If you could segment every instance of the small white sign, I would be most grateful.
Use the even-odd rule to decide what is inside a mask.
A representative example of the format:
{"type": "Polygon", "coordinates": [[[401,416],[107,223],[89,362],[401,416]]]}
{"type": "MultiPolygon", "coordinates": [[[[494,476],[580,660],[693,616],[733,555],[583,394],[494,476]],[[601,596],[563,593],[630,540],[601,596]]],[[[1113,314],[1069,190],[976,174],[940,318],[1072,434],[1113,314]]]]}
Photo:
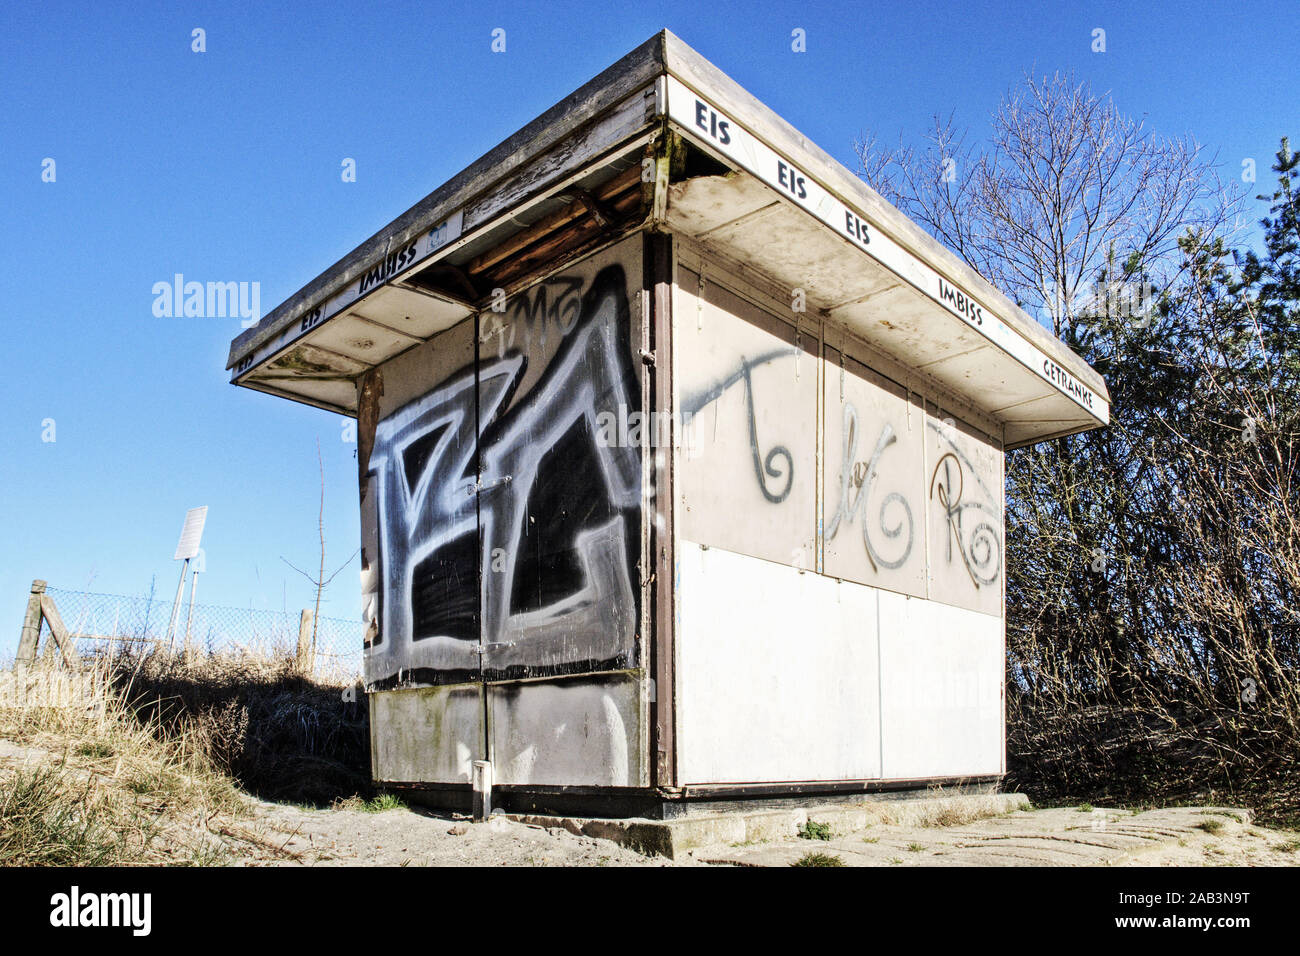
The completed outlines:
{"type": "Polygon", "coordinates": [[[461,236],[463,231],[463,210],[457,210],[449,219],[445,220],[434,227],[428,232],[426,255],[430,255],[461,236]]]}
{"type": "Polygon", "coordinates": [[[173,560],[187,560],[196,556],[200,550],[200,543],[206,518],[207,506],[203,506],[188,510],[173,560]]]}

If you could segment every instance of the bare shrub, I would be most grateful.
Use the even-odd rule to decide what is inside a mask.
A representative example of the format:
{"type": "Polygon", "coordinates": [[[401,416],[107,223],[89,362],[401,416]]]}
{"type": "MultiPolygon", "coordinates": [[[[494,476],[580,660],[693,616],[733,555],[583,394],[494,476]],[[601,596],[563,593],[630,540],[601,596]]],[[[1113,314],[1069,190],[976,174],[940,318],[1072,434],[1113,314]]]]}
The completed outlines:
{"type": "Polygon", "coordinates": [[[1300,401],[1300,162],[1283,139],[1261,255],[1233,253],[1228,246],[1239,197],[1222,185],[1209,158],[1188,138],[1160,138],[1070,77],[1028,78],[992,114],[988,141],[973,143],[949,120],[938,119],[922,149],[879,150],[872,139],[858,146],[864,174],[874,186],[1087,359],[1106,379],[1113,401],[1110,427],[1013,451],[1007,457],[1008,783],[1041,802],[1156,803],[1201,798],[1246,803],[1273,821],[1300,816],[1300,593],[1300,514],[1296,480],[1300,401]],[[1118,302],[1109,294],[1116,286],[1130,289],[1118,302]]]}
{"type": "Polygon", "coordinates": [[[113,680],[135,717],[166,739],[188,738],[196,742],[210,760],[250,792],[266,798],[328,805],[336,798],[370,791],[368,717],[364,704],[346,704],[342,699],[343,685],[321,684],[299,674],[292,656],[211,655],[192,662],[161,652],[124,662],[114,671],[113,680]]]}

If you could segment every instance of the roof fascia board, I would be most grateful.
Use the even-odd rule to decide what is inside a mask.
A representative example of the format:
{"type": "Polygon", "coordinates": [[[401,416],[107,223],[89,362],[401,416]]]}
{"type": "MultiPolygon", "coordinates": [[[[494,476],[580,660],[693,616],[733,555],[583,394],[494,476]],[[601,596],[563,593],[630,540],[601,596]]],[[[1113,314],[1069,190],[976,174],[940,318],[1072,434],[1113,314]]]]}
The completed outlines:
{"type": "Polygon", "coordinates": [[[965,287],[979,300],[998,313],[1013,330],[1046,353],[1108,403],[1111,397],[1101,376],[1069,348],[969,266],[884,199],[877,192],[675,35],[667,32],[664,51],[668,73],[722,110],[758,139],[779,154],[787,156],[842,201],[860,211],[903,248],[931,268],[965,287]]]}
{"type": "Polygon", "coordinates": [[[340,259],[263,318],[258,325],[242,333],[231,344],[226,368],[233,368],[252,351],[284,330],[301,314],[359,280],[371,266],[451,216],[470,201],[607,110],[651,83],[665,72],[663,51],[670,34],[663,30],[513,134],[340,259]]]}

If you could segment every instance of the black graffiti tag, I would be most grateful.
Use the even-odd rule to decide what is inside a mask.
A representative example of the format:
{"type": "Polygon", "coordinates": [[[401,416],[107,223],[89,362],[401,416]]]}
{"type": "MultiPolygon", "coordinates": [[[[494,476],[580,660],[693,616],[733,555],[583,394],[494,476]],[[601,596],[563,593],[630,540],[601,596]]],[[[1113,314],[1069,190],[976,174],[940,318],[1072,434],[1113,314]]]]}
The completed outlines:
{"type": "Polygon", "coordinates": [[[608,266],[577,296],[581,281],[567,276],[557,297],[535,293],[518,313],[541,328],[554,323],[562,336],[557,350],[524,391],[528,357],[517,349],[481,355],[478,364],[458,372],[379,422],[370,469],[378,491],[379,532],[383,557],[381,634],[366,663],[369,680],[402,679],[403,672],[425,682],[454,682],[485,677],[508,679],[632,666],[636,660],[636,640],[641,454],[638,447],[606,447],[596,436],[596,409],[623,406],[639,409],[639,387],[632,367],[626,277],[621,267],[608,266]]]}
{"type": "Polygon", "coordinates": [[[879,573],[881,567],[892,570],[903,566],[910,555],[914,537],[914,521],[910,505],[901,493],[891,492],[882,498],[878,514],[879,531],[886,539],[903,541],[901,554],[897,558],[887,559],[878,551],[872,539],[870,523],[866,519],[865,503],[878,472],[881,459],[886,450],[898,441],[891,424],[885,424],[869,461],[864,463],[856,461],[858,422],[856,407],[846,402],[843,414],[843,437],[839,504],[827,530],[827,538],[833,540],[843,522],[853,522],[860,508],[863,512],[862,529],[863,541],[873,572],[879,573]],[[888,513],[891,506],[902,511],[899,520],[891,526],[888,520],[888,513]],[[854,486],[857,490],[850,503],[851,490],[854,486]]]}
{"type": "Polygon", "coordinates": [[[681,402],[683,417],[694,416],[738,382],[744,382],[748,433],[755,474],[759,487],[766,500],[772,503],[781,503],[789,496],[793,483],[794,462],[791,452],[783,445],[775,445],[763,456],[757,427],[756,406],[752,372],[757,368],[784,357],[797,355],[797,350],[792,348],[772,351],[751,360],[742,357],[738,368],[725,378],[699,393],[683,398],[681,402]],[[777,479],[785,478],[784,486],[774,490],[768,486],[768,478],[777,479]],[[783,470],[775,463],[782,459],[783,470]]]}
{"type": "Polygon", "coordinates": [[[979,512],[993,513],[988,505],[978,502],[963,502],[965,475],[963,464],[971,465],[955,448],[939,457],[932,475],[929,493],[931,500],[937,500],[944,511],[948,526],[947,545],[947,559],[952,562],[954,545],[975,587],[990,585],[996,581],[1000,571],[1001,553],[997,532],[987,521],[979,520],[979,512]],[[975,511],[968,522],[966,515],[975,511]]]}

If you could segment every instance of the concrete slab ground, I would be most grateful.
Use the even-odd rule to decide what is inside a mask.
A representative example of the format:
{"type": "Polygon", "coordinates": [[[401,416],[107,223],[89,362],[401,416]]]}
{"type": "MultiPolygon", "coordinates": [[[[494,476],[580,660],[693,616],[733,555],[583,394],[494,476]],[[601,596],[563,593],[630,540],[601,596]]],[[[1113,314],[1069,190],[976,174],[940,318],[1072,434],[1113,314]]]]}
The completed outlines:
{"type": "Polygon", "coordinates": [[[713,848],[693,854],[703,862],[744,866],[828,865],[863,866],[1096,866],[1295,865],[1300,859],[1300,843],[1294,833],[1254,827],[1249,811],[1239,808],[1187,807],[1134,811],[1084,807],[1015,811],[959,825],[942,827],[884,824],[861,829],[833,828],[829,840],[795,839],[713,848]],[[808,859],[809,854],[824,854],[824,859],[808,859]]]}
{"type": "Polygon", "coordinates": [[[1075,807],[1034,810],[1020,793],[971,796],[942,796],[851,805],[841,804],[791,809],[737,811],[665,821],[510,815],[518,823],[616,842],[623,846],[684,862],[740,866],[1194,866],[1258,865],[1291,866],[1300,863],[1300,834],[1254,826],[1249,809],[1226,807],[1179,807],[1136,811],[1110,808],[1075,807]]]}
{"type": "Polygon", "coordinates": [[[954,825],[1014,811],[1030,804],[1023,794],[936,795],[904,799],[893,798],[802,807],[762,808],[695,815],[669,820],[584,818],[510,813],[508,819],[533,826],[563,829],[577,835],[609,840],[647,853],[679,858],[684,854],[709,848],[741,847],[792,841],[807,845],[798,836],[810,821],[828,826],[835,833],[857,833],[877,825],[919,828],[954,825]]]}

